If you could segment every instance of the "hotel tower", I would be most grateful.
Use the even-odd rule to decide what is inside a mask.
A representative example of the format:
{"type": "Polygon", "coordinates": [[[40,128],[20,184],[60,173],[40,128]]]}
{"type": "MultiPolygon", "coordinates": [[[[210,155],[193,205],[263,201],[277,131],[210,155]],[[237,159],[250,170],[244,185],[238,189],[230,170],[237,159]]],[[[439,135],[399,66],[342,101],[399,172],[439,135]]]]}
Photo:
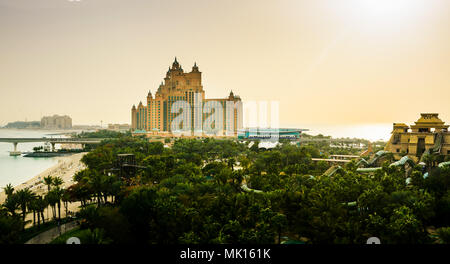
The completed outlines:
{"type": "Polygon", "coordinates": [[[191,113],[190,115],[192,132],[194,131],[194,127],[198,127],[194,117],[196,113],[200,113],[202,123],[211,113],[203,114],[203,110],[194,109],[200,105],[202,109],[206,102],[211,101],[219,102],[223,110],[223,119],[219,121],[223,123],[222,127],[224,131],[231,128],[235,136],[238,130],[242,128],[242,111],[237,108],[233,108],[232,112],[226,110],[226,103],[232,103],[235,105],[241,105],[241,99],[231,91],[228,97],[221,99],[205,99],[205,92],[202,85],[202,74],[195,62],[191,72],[184,72],[182,67],[175,58],[171,68],[170,66],[163,81],[159,86],[154,96],[149,90],[147,97],[146,104],[140,102],[137,107],[134,104],[131,111],[132,125],[132,130],[136,133],[146,133],[171,132],[171,123],[177,116],[184,113],[172,113],[172,107],[175,102],[180,101],[186,101],[191,107],[191,113]],[[227,116],[227,112],[233,115],[227,116]],[[198,100],[196,105],[195,98],[198,100]]]}

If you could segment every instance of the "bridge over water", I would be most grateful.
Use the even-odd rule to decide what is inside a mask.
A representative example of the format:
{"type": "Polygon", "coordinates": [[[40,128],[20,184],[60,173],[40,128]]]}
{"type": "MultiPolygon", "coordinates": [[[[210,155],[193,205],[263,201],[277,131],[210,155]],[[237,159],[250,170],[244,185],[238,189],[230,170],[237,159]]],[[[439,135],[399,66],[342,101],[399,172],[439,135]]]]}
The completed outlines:
{"type": "Polygon", "coordinates": [[[90,144],[99,144],[101,141],[107,139],[105,138],[47,138],[43,137],[45,138],[0,138],[0,143],[12,143],[14,146],[14,151],[10,152],[10,155],[19,155],[22,153],[18,151],[17,150],[17,146],[19,143],[42,142],[46,143],[50,143],[52,146],[52,151],[56,150],[55,149],[55,145],[58,144],[83,144],[81,145],[90,144]]]}

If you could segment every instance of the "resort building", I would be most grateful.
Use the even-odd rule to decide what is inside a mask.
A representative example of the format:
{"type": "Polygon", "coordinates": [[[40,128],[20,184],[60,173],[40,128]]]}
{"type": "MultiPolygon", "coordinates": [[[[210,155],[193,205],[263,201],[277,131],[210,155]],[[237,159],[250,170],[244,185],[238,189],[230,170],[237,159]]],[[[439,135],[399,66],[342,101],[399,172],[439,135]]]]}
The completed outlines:
{"type": "Polygon", "coordinates": [[[172,65],[168,70],[164,79],[159,86],[154,96],[149,90],[145,103],[140,102],[137,106],[133,105],[131,112],[131,129],[136,134],[170,134],[172,121],[180,115],[184,114],[187,119],[190,119],[190,123],[186,128],[190,127],[192,132],[197,128],[201,128],[204,121],[213,113],[211,112],[205,114],[204,107],[206,102],[213,101],[219,102],[223,109],[223,118],[221,118],[223,132],[231,128],[237,135],[237,130],[242,128],[242,111],[238,111],[241,104],[241,98],[231,92],[228,97],[221,99],[206,99],[202,84],[202,75],[196,63],[193,65],[191,72],[185,72],[175,57],[175,60],[172,65]],[[174,102],[185,101],[191,106],[190,114],[182,112],[172,113],[172,107],[174,102]],[[227,110],[226,103],[231,103],[236,107],[232,112],[227,110]],[[232,115],[227,116],[227,112],[232,113],[232,115]]]}
{"type": "Polygon", "coordinates": [[[108,126],[107,130],[116,131],[126,131],[130,130],[130,125],[128,124],[108,124],[108,126]]]}
{"type": "Polygon", "coordinates": [[[65,115],[66,116],[52,115],[54,116],[49,116],[41,118],[41,128],[44,129],[71,129],[72,127],[72,120],[69,116],[65,115]]]}
{"type": "Polygon", "coordinates": [[[309,130],[307,129],[302,129],[280,128],[255,128],[251,129],[250,127],[245,129],[239,130],[238,135],[238,139],[243,140],[267,141],[289,140],[290,141],[298,142],[300,141],[302,132],[309,130]]]}
{"type": "Polygon", "coordinates": [[[403,123],[394,123],[393,130],[391,138],[387,144],[385,150],[394,153],[397,158],[407,155],[419,159],[425,153],[433,153],[443,155],[450,155],[450,134],[448,130],[449,125],[447,125],[439,118],[437,113],[422,113],[420,119],[413,125],[409,126],[403,123]]]}

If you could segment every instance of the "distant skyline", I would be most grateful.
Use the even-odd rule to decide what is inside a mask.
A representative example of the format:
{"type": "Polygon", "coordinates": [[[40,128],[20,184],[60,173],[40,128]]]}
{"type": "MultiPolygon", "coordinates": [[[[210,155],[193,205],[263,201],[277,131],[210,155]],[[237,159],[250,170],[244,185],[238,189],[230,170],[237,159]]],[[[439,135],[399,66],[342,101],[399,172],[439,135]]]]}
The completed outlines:
{"type": "Polygon", "coordinates": [[[155,93],[168,68],[176,57],[184,69],[191,69],[195,61],[203,75],[203,84],[207,98],[219,98],[227,96],[231,90],[244,100],[278,100],[280,104],[280,126],[311,125],[335,125],[389,124],[395,122],[414,123],[422,112],[437,112],[443,121],[450,123],[450,15],[450,1],[442,0],[308,0],[278,0],[215,1],[205,0],[178,1],[120,0],[82,0],[78,2],[63,0],[0,0],[0,127],[14,121],[33,121],[49,115],[70,115],[74,125],[96,125],[112,123],[131,123],[130,107],[150,90],[155,93]]]}

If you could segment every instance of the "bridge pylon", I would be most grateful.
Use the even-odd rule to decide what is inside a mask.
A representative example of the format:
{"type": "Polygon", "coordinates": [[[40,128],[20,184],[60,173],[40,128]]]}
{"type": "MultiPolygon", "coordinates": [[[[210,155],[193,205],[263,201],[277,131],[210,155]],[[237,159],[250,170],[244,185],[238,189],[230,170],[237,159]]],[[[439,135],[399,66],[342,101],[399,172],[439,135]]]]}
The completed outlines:
{"type": "Polygon", "coordinates": [[[14,151],[12,151],[10,152],[10,156],[18,156],[22,154],[19,150],[18,152],[17,149],[18,142],[13,142],[14,147],[14,151]]]}

